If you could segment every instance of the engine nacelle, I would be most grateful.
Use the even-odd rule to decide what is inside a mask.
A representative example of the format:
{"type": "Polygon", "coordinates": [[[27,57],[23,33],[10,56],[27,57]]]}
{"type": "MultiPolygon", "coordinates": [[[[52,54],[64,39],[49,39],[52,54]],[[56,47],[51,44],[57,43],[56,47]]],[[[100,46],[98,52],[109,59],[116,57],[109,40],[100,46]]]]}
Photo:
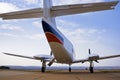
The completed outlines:
{"type": "Polygon", "coordinates": [[[49,59],[51,59],[49,60],[53,59],[53,57],[49,55],[35,55],[34,58],[42,60],[43,59],[47,59],[45,60],[49,59]]]}
{"type": "Polygon", "coordinates": [[[98,60],[99,59],[99,55],[97,54],[90,54],[88,58],[90,60],[95,61],[93,60],[98,60]]]}

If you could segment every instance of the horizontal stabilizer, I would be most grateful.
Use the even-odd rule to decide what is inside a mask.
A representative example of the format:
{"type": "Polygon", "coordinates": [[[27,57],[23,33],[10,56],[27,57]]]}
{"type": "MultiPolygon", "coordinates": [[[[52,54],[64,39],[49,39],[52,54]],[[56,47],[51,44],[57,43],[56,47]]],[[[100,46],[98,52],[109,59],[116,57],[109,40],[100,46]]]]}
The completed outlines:
{"type": "Polygon", "coordinates": [[[67,15],[76,14],[90,12],[99,11],[106,10],[115,9],[113,8],[117,5],[118,1],[114,1],[112,2],[103,2],[95,3],[81,4],[67,5],[62,6],[64,5],[61,6],[54,6],[52,9],[52,16],[56,17],[54,16],[60,16],[67,15]]]}
{"type": "MultiPolygon", "coordinates": [[[[66,5],[56,6],[52,6],[50,13],[51,17],[55,17],[60,16],[69,15],[83,13],[98,11],[106,10],[115,9],[113,8],[117,5],[118,1],[113,1],[111,2],[104,2],[94,3],[80,4],[66,5]]],[[[0,17],[4,19],[17,19],[32,18],[38,18],[43,17],[43,9],[41,8],[35,8],[37,9],[32,9],[20,11],[11,12],[7,13],[0,14],[0,17]]]]}
{"type": "Polygon", "coordinates": [[[0,18],[1,17],[4,19],[18,19],[31,18],[39,18],[43,16],[43,12],[42,8],[35,8],[37,9],[32,9],[19,11],[12,12],[0,14],[0,18]]]}

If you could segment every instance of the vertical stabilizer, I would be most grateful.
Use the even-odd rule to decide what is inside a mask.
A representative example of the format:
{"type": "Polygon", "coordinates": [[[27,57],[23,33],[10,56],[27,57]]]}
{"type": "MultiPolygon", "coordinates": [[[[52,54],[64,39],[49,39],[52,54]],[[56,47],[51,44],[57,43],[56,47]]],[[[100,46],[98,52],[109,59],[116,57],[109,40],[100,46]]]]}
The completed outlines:
{"type": "Polygon", "coordinates": [[[43,16],[46,21],[53,26],[56,26],[55,19],[54,17],[51,17],[51,12],[52,4],[52,0],[43,0],[43,7],[44,5],[43,9],[44,7],[43,12],[43,16]]]}

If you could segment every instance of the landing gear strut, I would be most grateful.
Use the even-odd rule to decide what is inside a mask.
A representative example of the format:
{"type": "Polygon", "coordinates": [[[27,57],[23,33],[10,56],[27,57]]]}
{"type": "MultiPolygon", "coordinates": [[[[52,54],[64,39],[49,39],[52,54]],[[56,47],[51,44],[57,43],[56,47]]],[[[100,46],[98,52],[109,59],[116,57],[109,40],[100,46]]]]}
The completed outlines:
{"type": "Polygon", "coordinates": [[[71,65],[69,65],[69,72],[71,72],[71,65]]]}
{"type": "Polygon", "coordinates": [[[90,61],[90,65],[89,69],[90,73],[94,73],[93,65],[94,67],[93,61],[90,61]]]}
{"type": "Polygon", "coordinates": [[[41,72],[45,72],[46,68],[46,61],[42,61],[42,65],[41,72]]]}

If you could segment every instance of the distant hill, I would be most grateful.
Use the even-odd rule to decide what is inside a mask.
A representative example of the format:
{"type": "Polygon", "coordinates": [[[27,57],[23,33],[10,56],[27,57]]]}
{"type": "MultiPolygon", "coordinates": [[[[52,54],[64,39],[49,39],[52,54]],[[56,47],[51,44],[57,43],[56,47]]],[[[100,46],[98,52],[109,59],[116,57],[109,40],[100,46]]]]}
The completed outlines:
{"type": "MultiPolygon", "coordinates": [[[[39,70],[42,68],[39,66],[1,66],[1,68],[12,69],[25,70],[39,70]]],[[[120,69],[120,66],[98,66],[93,68],[96,70],[107,70],[112,69],[110,70],[120,69]]],[[[53,66],[45,68],[48,70],[68,70],[68,66],[59,66],[61,67],[57,66],[53,66]]],[[[87,70],[88,68],[89,67],[83,66],[72,66],[72,70],[87,70]]]]}
{"type": "Polygon", "coordinates": [[[0,69],[10,69],[10,67],[6,66],[0,66],[0,69]]]}

